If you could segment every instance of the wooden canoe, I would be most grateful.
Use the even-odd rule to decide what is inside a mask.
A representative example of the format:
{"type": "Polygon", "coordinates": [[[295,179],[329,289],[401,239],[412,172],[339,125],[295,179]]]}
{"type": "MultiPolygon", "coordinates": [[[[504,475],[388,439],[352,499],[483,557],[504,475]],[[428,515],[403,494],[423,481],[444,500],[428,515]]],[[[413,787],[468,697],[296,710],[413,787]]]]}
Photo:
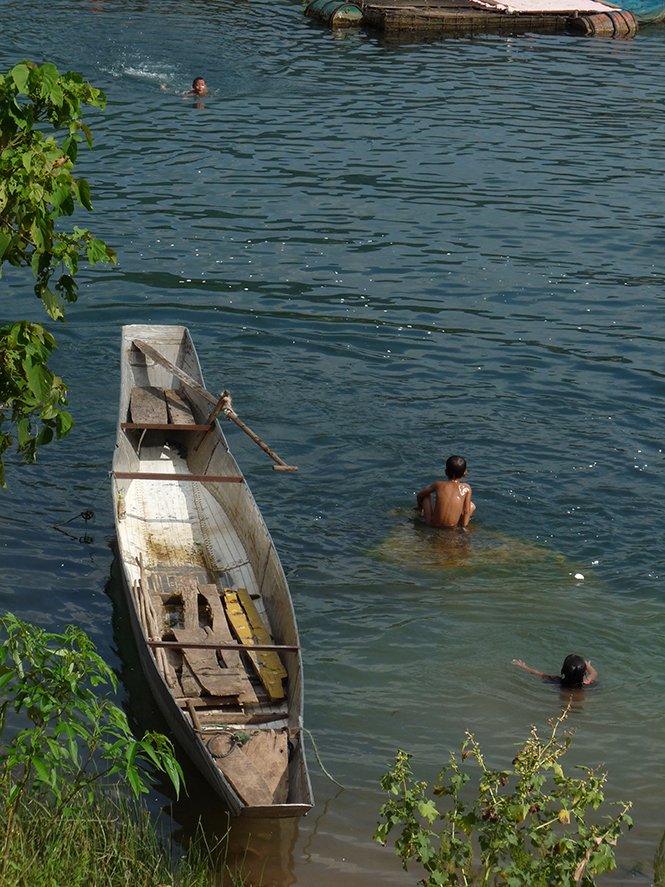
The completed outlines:
{"type": "Polygon", "coordinates": [[[305,814],[313,804],[302,736],[302,669],[298,634],[288,586],[268,530],[217,421],[210,418],[216,399],[205,390],[198,358],[186,327],[133,325],[122,328],[120,410],[113,466],[113,490],[119,553],[134,632],[145,676],[160,708],[183,749],[234,814],[287,818],[305,814]]]}

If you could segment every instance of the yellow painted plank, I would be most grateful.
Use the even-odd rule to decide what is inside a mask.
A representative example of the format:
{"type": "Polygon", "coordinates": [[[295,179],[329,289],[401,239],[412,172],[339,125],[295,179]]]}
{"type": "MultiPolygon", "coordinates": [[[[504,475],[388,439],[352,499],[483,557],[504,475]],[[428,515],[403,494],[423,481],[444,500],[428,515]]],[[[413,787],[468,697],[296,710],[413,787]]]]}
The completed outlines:
{"type": "MultiPolygon", "coordinates": [[[[241,604],[246,614],[257,643],[266,644],[272,644],[273,640],[264,625],[260,615],[253,601],[248,592],[245,588],[239,588],[236,593],[241,604]]],[[[265,651],[265,658],[266,664],[269,664],[281,678],[287,678],[287,673],[277,653],[273,651],[265,651]]]]}
{"type": "MultiPolygon", "coordinates": [[[[259,642],[255,636],[251,625],[235,591],[228,589],[224,589],[224,602],[228,619],[239,641],[244,644],[249,645],[259,642]]],[[[284,698],[281,672],[277,670],[270,663],[270,657],[271,651],[257,651],[249,654],[261,682],[267,691],[271,699],[275,700],[284,698]]]]}

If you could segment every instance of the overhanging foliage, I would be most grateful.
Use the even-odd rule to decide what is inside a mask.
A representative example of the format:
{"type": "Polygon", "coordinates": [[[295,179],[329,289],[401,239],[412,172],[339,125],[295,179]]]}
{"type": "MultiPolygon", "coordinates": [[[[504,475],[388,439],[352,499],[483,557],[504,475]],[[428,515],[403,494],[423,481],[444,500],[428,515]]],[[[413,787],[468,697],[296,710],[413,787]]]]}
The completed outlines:
{"type": "MultiPolygon", "coordinates": [[[[87,84],[77,72],[61,74],[53,64],[37,65],[25,60],[0,77],[0,278],[5,265],[32,268],[35,292],[52,320],[64,320],[65,304],[76,301],[78,294],[75,278],[82,255],[92,265],[117,262],[115,253],[86,229],[75,226],[69,232],[57,228],[58,219],[72,215],[77,206],[92,210],[88,181],[72,175],[82,137],[92,147],[91,131],[80,117],[83,105],[105,108],[105,94],[87,84]],[[62,141],[55,136],[62,132],[62,141]]],[[[40,324],[22,321],[0,328],[0,485],[5,486],[3,455],[12,444],[11,429],[16,428],[18,451],[26,461],[34,461],[36,448],[67,433],[74,423],[66,409],[66,385],[48,369],[47,361],[55,346],[55,340],[40,324]]]]}

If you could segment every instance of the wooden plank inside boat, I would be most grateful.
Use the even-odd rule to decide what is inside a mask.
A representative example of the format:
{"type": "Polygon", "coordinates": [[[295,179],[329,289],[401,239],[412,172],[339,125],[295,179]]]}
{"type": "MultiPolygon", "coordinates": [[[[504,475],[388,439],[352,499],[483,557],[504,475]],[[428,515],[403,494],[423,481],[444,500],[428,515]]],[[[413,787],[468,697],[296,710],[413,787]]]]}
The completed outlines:
{"type": "Polygon", "coordinates": [[[163,566],[153,565],[146,571],[148,587],[151,591],[155,591],[164,596],[168,599],[179,593],[179,588],[183,582],[191,580],[197,585],[206,583],[208,579],[205,569],[193,564],[182,567],[171,565],[163,566]]]}
{"type": "MultiPolygon", "coordinates": [[[[253,633],[253,641],[259,644],[270,644],[272,639],[264,624],[253,600],[245,588],[238,588],[236,592],[239,600],[244,610],[253,633]]],[[[279,679],[287,678],[287,673],[277,653],[273,651],[262,651],[260,657],[266,669],[271,669],[279,679]]]]}
{"type": "Polygon", "coordinates": [[[130,402],[130,410],[132,421],[136,423],[155,423],[162,424],[168,422],[168,413],[164,390],[153,386],[135,387],[131,390],[130,402]]]}
{"type": "MultiPolygon", "coordinates": [[[[235,640],[230,629],[217,586],[213,585],[198,585],[198,593],[206,600],[210,610],[212,626],[212,637],[207,640],[214,640],[224,643],[231,643],[235,640]]],[[[239,653],[232,650],[224,650],[221,654],[226,665],[230,668],[238,668],[242,667],[239,653]]]]}
{"type": "Polygon", "coordinates": [[[250,806],[265,806],[273,804],[272,795],[267,784],[259,771],[245,756],[240,748],[234,748],[222,762],[217,762],[220,768],[237,794],[250,806]]]}
{"type": "Polygon", "coordinates": [[[286,803],[288,794],[288,741],[285,732],[280,730],[256,730],[239,734],[246,741],[241,745],[236,745],[232,734],[226,733],[214,734],[208,741],[208,748],[236,792],[251,806],[263,806],[286,803]]]}
{"type": "Polygon", "coordinates": [[[192,669],[187,660],[181,657],[180,674],[180,685],[185,698],[194,698],[202,696],[204,692],[204,688],[198,680],[195,673],[192,669]]]}
{"type": "Polygon", "coordinates": [[[272,793],[272,803],[286,803],[288,792],[288,740],[286,731],[282,730],[267,729],[253,732],[251,740],[243,747],[244,754],[256,767],[261,769],[262,775],[272,793]]]}
{"type": "Polygon", "coordinates": [[[185,397],[175,390],[167,390],[165,393],[165,398],[168,410],[169,420],[173,425],[192,425],[196,424],[191,406],[187,401],[185,397]]]}
{"type": "Polygon", "coordinates": [[[191,632],[198,631],[199,625],[198,598],[198,584],[195,579],[186,577],[180,580],[177,592],[181,597],[183,606],[183,614],[184,630],[191,632]]]}
{"type": "MultiPolygon", "coordinates": [[[[276,700],[284,698],[284,690],[282,684],[282,677],[286,675],[277,656],[278,668],[270,658],[277,655],[268,651],[249,653],[258,677],[272,699],[276,700]]],[[[241,604],[236,592],[230,589],[224,589],[224,603],[229,621],[239,641],[250,646],[255,640],[255,634],[246,613],[241,604]]],[[[265,633],[269,637],[268,633],[264,629],[265,633]]]]}
{"type": "MultiPolygon", "coordinates": [[[[183,651],[183,658],[190,670],[202,687],[206,694],[213,696],[236,696],[241,703],[257,703],[258,699],[248,678],[241,666],[237,668],[221,667],[216,652],[212,650],[199,648],[195,649],[188,648],[183,651]]],[[[177,641],[201,641],[214,639],[203,629],[199,628],[194,630],[172,629],[177,641]]]]}

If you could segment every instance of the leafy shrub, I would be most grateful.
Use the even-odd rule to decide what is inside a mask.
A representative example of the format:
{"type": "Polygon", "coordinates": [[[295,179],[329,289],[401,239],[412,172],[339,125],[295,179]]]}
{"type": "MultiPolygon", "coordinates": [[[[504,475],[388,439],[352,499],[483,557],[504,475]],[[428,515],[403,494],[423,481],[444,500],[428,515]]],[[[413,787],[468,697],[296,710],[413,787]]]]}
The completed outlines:
{"type": "Polygon", "coordinates": [[[48,633],[9,614],[0,619],[0,636],[5,635],[0,646],[0,848],[0,878],[4,877],[9,861],[8,851],[13,841],[18,810],[27,808],[27,800],[44,811],[44,826],[41,832],[42,843],[46,843],[65,823],[84,818],[89,805],[95,801],[95,785],[111,777],[120,785],[126,785],[136,797],[148,790],[144,767],[150,766],[167,773],[178,793],[182,780],[182,773],[169,740],[161,734],[147,733],[139,741],[131,732],[124,712],[111,700],[98,694],[96,690],[101,684],[116,690],[116,676],[96,652],[93,643],[82,630],[70,626],[61,635],[48,633]],[[10,707],[23,725],[7,739],[7,714],[10,707]]]}
{"type": "Polygon", "coordinates": [[[512,770],[498,771],[487,769],[479,744],[468,731],[462,745],[461,762],[472,756],[480,769],[477,797],[468,805],[462,798],[463,787],[471,779],[451,752],[449,764],[440,774],[433,794],[449,798],[449,806],[442,812],[427,795],[427,783],[414,781],[409,762],[412,755],[399,750],[393,768],[381,779],[381,786],[391,797],[382,807],[375,839],[383,845],[393,828],[402,827],[394,847],[405,869],[411,859],[421,863],[429,875],[422,883],[429,887],[501,884],[510,887],[588,887],[595,884],[594,875],[614,869],[614,848],[624,825],[631,829],[630,803],[618,803],[618,814],[587,822],[589,811],[597,811],[604,801],[605,774],[589,768],[583,778],[566,777],[559,762],[571,742],[572,733],[559,730],[568,710],[550,723],[551,735],[543,741],[534,728],[512,763],[512,770]],[[436,833],[432,827],[438,821],[444,825],[436,833]],[[479,848],[479,862],[475,861],[474,848],[479,848]]]}

